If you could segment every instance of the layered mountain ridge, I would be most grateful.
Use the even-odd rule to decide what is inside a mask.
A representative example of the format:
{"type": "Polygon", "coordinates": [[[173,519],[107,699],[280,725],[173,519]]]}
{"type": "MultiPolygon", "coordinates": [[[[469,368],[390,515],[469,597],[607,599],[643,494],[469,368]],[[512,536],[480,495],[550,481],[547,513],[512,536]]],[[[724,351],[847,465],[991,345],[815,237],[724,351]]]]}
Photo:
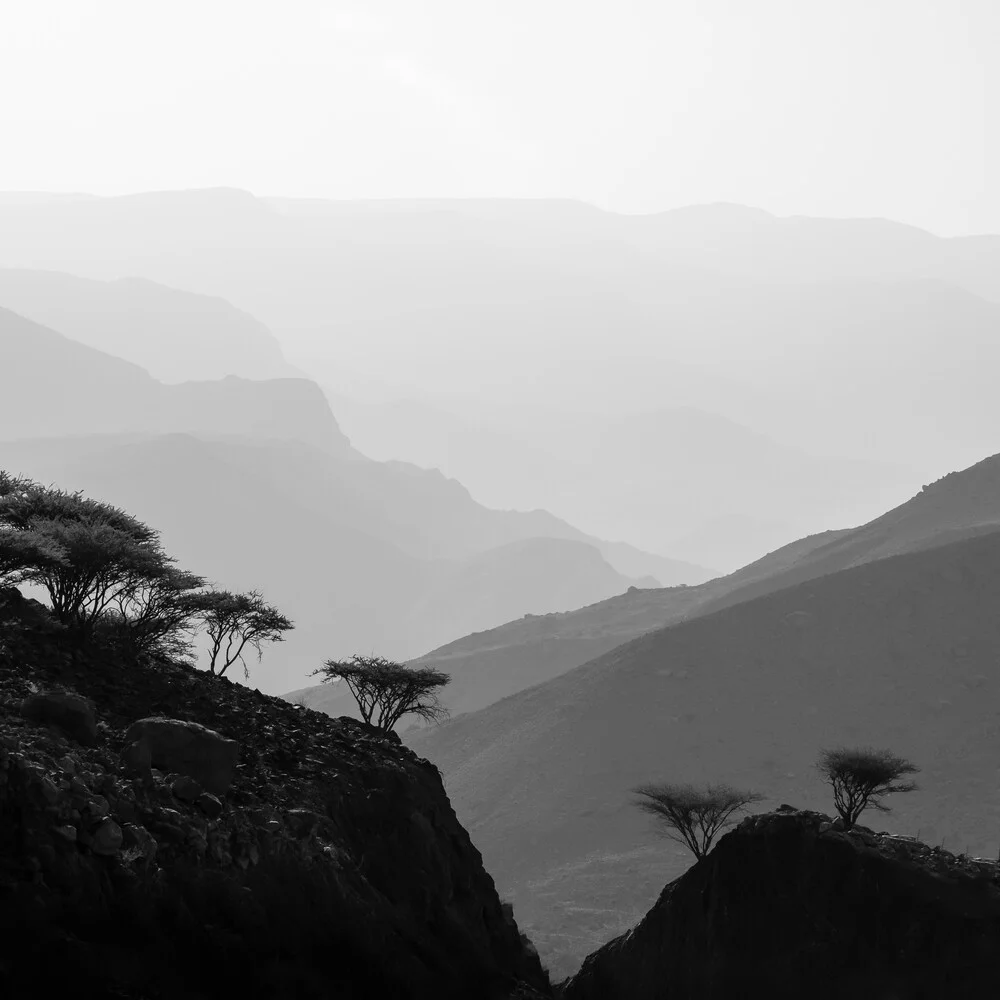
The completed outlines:
{"type": "Polygon", "coordinates": [[[403,738],[440,767],[458,812],[478,842],[503,891],[509,892],[543,954],[558,973],[571,972],[621,910],[650,903],[650,887],[670,880],[683,860],[675,851],[658,847],[647,825],[629,803],[629,790],[646,780],[727,781],[761,791],[769,800],[821,807],[823,787],[811,766],[822,745],[844,742],[890,746],[922,767],[921,792],[893,802],[892,825],[973,853],[993,855],[999,815],[995,796],[982,794],[993,778],[1000,734],[991,714],[1000,636],[994,608],[1000,588],[1000,533],[993,531],[817,576],[645,634],[542,683],[431,730],[409,729],[403,738]]]}

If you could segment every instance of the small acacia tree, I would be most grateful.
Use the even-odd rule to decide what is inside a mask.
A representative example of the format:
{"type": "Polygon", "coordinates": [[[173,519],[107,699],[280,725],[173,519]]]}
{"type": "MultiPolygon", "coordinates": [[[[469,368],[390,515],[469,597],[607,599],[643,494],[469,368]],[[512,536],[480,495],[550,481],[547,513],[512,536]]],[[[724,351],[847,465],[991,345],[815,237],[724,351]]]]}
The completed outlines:
{"type": "Polygon", "coordinates": [[[243,655],[248,646],[256,652],[259,660],[262,656],[262,644],[283,641],[285,633],[295,625],[275,607],[265,602],[260,592],[234,593],[228,591],[210,590],[186,598],[185,604],[204,628],[209,638],[209,670],[213,675],[222,676],[237,661],[242,664],[246,678],[250,674],[243,655]]]}
{"type": "Polygon", "coordinates": [[[350,660],[329,660],[312,674],[322,675],[324,683],[343,680],[352,692],[364,721],[387,732],[392,730],[404,715],[413,714],[427,721],[437,721],[447,715],[447,710],[438,700],[437,691],[451,681],[449,675],[429,668],[415,668],[377,656],[364,656],[355,653],[350,660]]]}
{"type": "Polygon", "coordinates": [[[919,773],[919,768],[888,750],[865,747],[828,749],[821,751],[816,767],[833,787],[835,805],[846,829],[852,829],[861,814],[868,806],[883,811],[890,811],[880,800],[889,794],[914,791],[918,787],[914,782],[900,781],[905,775],[919,773]]]}
{"type": "Polygon", "coordinates": [[[741,791],[724,784],[709,785],[701,788],[690,785],[668,784],[648,784],[637,787],[633,792],[639,797],[636,806],[658,819],[666,828],[666,836],[689,848],[699,861],[708,854],[717,835],[732,819],[734,813],[752,803],[761,800],[762,796],[754,792],[741,791]]]}
{"type": "Polygon", "coordinates": [[[192,627],[198,618],[199,590],[207,584],[202,577],[171,567],[154,578],[137,577],[119,590],[102,621],[103,628],[114,634],[117,646],[132,655],[157,654],[179,657],[190,656],[192,643],[191,636],[192,627]]]}

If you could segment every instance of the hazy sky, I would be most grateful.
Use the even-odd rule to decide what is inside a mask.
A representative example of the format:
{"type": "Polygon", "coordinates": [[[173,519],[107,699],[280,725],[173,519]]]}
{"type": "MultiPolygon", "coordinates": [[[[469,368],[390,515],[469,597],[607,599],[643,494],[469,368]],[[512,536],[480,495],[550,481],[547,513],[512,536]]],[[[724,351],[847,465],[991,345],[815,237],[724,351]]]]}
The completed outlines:
{"type": "Polygon", "coordinates": [[[4,0],[0,10],[0,190],[75,190],[102,194],[215,185],[244,187],[258,194],[341,198],[435,196],[560,196],[580,198],[620,211],[654,211],[702,201],[737,201],[784,214],[888,216],[947,235],[1000,230],[1000,0],[356,0],[86,0],[4,0]]]}

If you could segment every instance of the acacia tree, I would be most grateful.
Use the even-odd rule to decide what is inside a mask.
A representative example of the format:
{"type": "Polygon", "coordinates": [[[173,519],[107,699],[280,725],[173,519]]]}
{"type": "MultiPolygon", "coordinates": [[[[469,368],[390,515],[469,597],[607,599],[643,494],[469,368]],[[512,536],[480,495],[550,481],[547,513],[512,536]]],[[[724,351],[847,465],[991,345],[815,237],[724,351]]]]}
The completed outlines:
{"type": "Polygon", "coordinates": [[[447,716],[447,710],[438,700],[437,691],[451,681],[448,674],[429,668],[415,668],[377,656],[364,656],[355,653],[350,660],[328,660],[312,674],[322,675],[324,682],[344,681],[354,697],[364,721],[386,732],[390,732],[404,715],[412,714],[429,721],[435,721],[447,716]]]}
{"type": "Polygon", "coordinates": [[[125,595],[175,572],[172,559],[163,552],[157,532],[126,512],[106,503],[4,473],[0,475],[0,570],[6,583],[34,585],[46,592],[54,618],[84,637],[92,634],[95,627],[125,595]]]}
{"type": "Polygon", "coordinates": [[[835,806],[847,830],[852,829],[861,814],[868,806],[883,811],[890,811],[880,800],[889,794],[915,791],[918,786],[912,782],[898,780],[906,775],[918,773],[919,768],[888,750],[865,747],[821,750],[816,767],[833,787],[835,806]]]}
{"type": "Polygon", "coordinates": [[[118,645],[126,651],[134,655],[155,653],[180,657],[189,655],[191,648],[191,629],[198,617],[198,589],[205,587],[205,580],[197,575],[171,567],[154,578],[136,577],[131,584],[120,588],[101,623],[115,631],[118,645]]]}
{"type": "Polygon", "coordinates": [[[185,603],[204,627],[209,637],[209,670],[213,675],[222,676],[238,660],[244,668],[245,677],[250,675],[243,654],[247,647],[256,651],[259,661],[262,656],[263,643],[283,641],[283,633],[292,629],[295,625],[275,607],[265,602],[261,593],[255,590],[245,593],[234,593],[227,591],[212,590],[193,595],[185,603]]]}
{"type": "Polygon", "coordinates": [[[736,811],[763,798],[757,793],[738,790],[724,784],[709,785],[703,788],[677,784],[646,784],[632,790],[639,797],[636,806],[658,819],[666,828],[665,836],[689,848],[699,861],[708,854],[716,837],[723,827],[730,823],[736,811]]]}

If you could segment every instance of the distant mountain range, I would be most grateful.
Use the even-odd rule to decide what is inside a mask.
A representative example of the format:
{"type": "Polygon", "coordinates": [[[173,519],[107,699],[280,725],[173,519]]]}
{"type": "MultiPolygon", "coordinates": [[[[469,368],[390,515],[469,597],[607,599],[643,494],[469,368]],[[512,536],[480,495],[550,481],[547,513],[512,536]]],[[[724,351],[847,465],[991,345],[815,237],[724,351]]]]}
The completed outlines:
{"type": "MultiPolygon", "coordinates": [[[[546,682],[628,641],[661,628],[831,573],[892,555],[914,551],[1000,529],[1000,455],[928,485],[907,502],[859,528],[825,532],[782,547],[738,571],[696,586],[636,590],[562,614],[553,613],[510,622],[485,632],[466,636],[418,658],[416,662],[447,672],[452,678],[455,711],[472,711],[531,686],[546,682]]],[[[304,696],[315,707],[341,714],[350,703],[324,687],[304,696]]]]}
{"type": "MultiPolygon", "coordinates": [[[[740,206],[714,205],[644,216],[619,216],[576,202],[477,200],[352,203],[256,198],[245,192],[221,189],[105,198],[0,198],[0,266],[61,271],[105,282],[66,290],[73,309],[32,313],[31,294],[19,290],[26,314],[59,328],[68,313],[98,309],[89,300],[140,297],[143,316],[158,296],[111,280],[137,277],[234,303],[219,324],[234,331],[256,316],[245,375],[276,359],[263,338],[272,331],[287,359],[340,397],[399,400],[414,394],[470,423],[490,407],[506,444],[480,426],[482,452],[540,436],[539,411],[584,414],[575,426],[489,468],[467,434],[446,471],[490,506],[544,506],[592,534],[728,570],[800,535],[869,519],[930,479],[996,450],[1000,407],[991,376],[1000,363],[1000,237],[946,239],[883,220],[783,219],[740,206]],[[677,412],[728,420],[733,450],[709,455],[713,434],[677,412]],[[622,454],[614,475],[573,478],[592,446],[593,463],[622,454]],[[533,469],[545,493],[505,500],[533,469]],[[780,480],[770,486],[769,445],[786,449],[780,480]],[[738,490],[722,458],[745,456],[738,490]],[[692,432],[693,455],[685,460],[673,428],[692,432]],[[559,460],[548,470],[538,465],[555,448],[559,460]]],[[[204,354],[212,373],[223,370],[228,340],[224,336],[204,354]]],[[[380,455],[425,465],[419,454],[441,448],[420,445],[380,455]]],[[[160,353],[136,359],[166,372],[169,355],[160,353]]],[[[183,301],[200,315],[212,311],[192,297],[183,301]]],[[[155,312],[176,317],[181,300],[174,301],[155,312]]],[[[114,318],[119,305],[97,310],[114,318]]]]}
{"type": "Polygon", "coordinates": [[[431,730],[409,729],[403,738],[440,767],[460,817],[476,837],[490,868],[545,954],[566,972],[603,936],[622,906],[645,910],[661,887],[688,863],[681,852],[658,841],[648,823],[630,804],[629,789],[646,780],[730,781],[758,789],[772,802],[828,808],[826,789],[810,767],[820,746],[844,742],[890,746],[922,766],[921,793],[895,800],[888,824],[962,851],[995,856],[1000,805],[981,790],[993,780],[1000,737],[991,706],[999,695],[1000,619],[994,611],[1000,588],[1000,455],[930,485],[912,500],[861,528],[803,540],[730,577],[695,588],[629,594],[568,615],[530,620],[453,644],[422,661],[451,671],[467,686],[516,666],[523,682],[530,652],[539,683],[431,730]],[[657,599],[664,628],[650,628],[657,599]],[[547,667],[555,661],[565,669],[556,676],[547,667]]]}
{"type": "MultiPolygon", "coordinates": [[[[814,455],[778,442],[724,417],[691,408],[671,407],[632,416],[606,417],[578,415],[570,427],[538,417],[533,432],[501,429],[487,417],[476,419],[416,400],[365,403],[335,394],[330,397],[339,421],[360,451],[380,459],[396,458],[440,469],[463,482],[483,501],[496,506],[524,506],[530,497],[544,507],[562,511],[573,523],[585,523],[599,533],[644,538],[653,548],[679,554],[691,561],[735,570],[789,540],[829,525],[861,523],[910,494],[919,482],[915,472],[900,465],[814,455]]],[[[665,585],[678,582],[658,574],[665,585]]]]}
{"type": "Polygon", "coordinates": [[[166,546],[185,566],[231,588],[262,588],[297,624],[279,658],[254,673],[256,685],[278,691],[296,686],[325,658],[376,649],[386,655],[409,658],[452,638],[529,613],[564,610],[639,586],[659,585],[648,573],[622,574],[614,563],[705,579],[710,572],[590,537],[545,512],[492,511],[476,503],[462,485],[435,472],[400,463],[376,463],[349,447],[316,383],[302,379],[249,380],[237,378],[165,385],[135,365],[83,345],[7,310],[0,309],[0,353],[18,361],[0,370],[0,467],[120,503],[163,532],[166,546]]]}
{"type": "Polygon", "coordinates": [[[141,366],[155,379],[166,382],[217,380],[231,375],[249,379],[300,378],[305,374],[287,362],[276,339],[263,324],[219,297],[191,294],[134,276],[111,281],[97,281],[51,271],[0,268],[0,305],[57,331],[81,343],[141,366]]]}
{"type": "Polygon", "coordinates": [[[0,368],[0,439],[65,435],[153,432],[198,432],[208,435],[254,435],[264,438],[301,440],[330,453],[344,453],[350,445],[339,429],[322,392],[315,383],[302,378],[253,381],[235,377],[167,385],[156,380],[137,365],[88,347],[0,306],[0,355],[14,361],[0,368]]]}

